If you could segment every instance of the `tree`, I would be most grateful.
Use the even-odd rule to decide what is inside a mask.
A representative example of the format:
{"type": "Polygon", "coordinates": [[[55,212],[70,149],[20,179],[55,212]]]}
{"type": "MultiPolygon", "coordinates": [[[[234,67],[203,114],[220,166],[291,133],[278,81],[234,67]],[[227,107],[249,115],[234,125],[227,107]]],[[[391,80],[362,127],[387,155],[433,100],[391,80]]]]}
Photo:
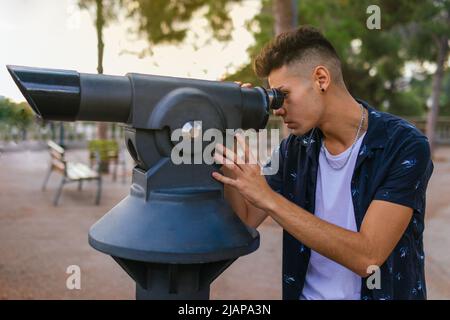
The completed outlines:
{"type": "MultiPolygon", "coordinates": [[[[106,0],[79,0],[79,8],[95,12],[95,24],[97,36],[97,71],[99,74],[103,74],[103,62],[104,50],[103,31],[107,24],[114,20],[118,9],[122,1],[106,0]]],[[[100,139],[107,139],[108,124],[102,122],[97,124],[97,137],[100,139]]]]}
{"type": "Polygon", "coordinates": [[[27,129],[32,123],[34,119],[34,114],[27,102],[15,103],[8,99],[0,99],[0,122],[1,122],[16,128],[19,129],[22,134],[22,138],[24,141],[27,137],[27,129]]]}
{"type": "MultiPolygon", "coordinates": [[[[297,25],[297,4],[296,0],[262,0],[262,11],[255,17],[254,21],[248,23],[247,26],[252,32],[255,38],[255,44],[248,49],[247,51],[252,61],[266,43],[270,41],[274,36],[286,31],[294,29],[297,25]]],[[[252,62],[241,67],[233,74],[224,75],[224,80],[231,81],[239,81],[253,83],[251,84],[268,87],[266,81],[262,79],[258,79],[253,72],[252,62]]],[[[286,137],[288,134],[288,130],[287,126],[280,122],[281,132],[282,137],[286,137]]]]}
{"type": "MultiPolygon", "coordinates": [[[[261,12],[255,16],[253,20],[247,22],[247,27],[252,33],[255,40],[254,44],[247,49],[247,52],[251,61],[253,61],[256,56],[265,44],[271,40],[274,34],[274,20],[272,0],[262,0],[262,5],[261,12]]],[[[257,78],[253,70],[252,63],[251,62],[241,66],[234,74],[226,74],[223,76],[223,80],[230,81],[239,81],[251,83],[257,86],[266,86],[267,84],[261,79],[257,78]]]]}
{"type": "Polygon", "coordinates": [[[431,62],[435,64],[436,68],[432,80],[431,105],[428,114],[426,131],[429,141],[432,153],[435,148],[435,132],[436,124],[439,113],[440,102],[442,93],[445,72],[449,58],[450,12],[450,0],[436,0],[434,1],[414,1],[414,6],[409,3],[411,12],[411,21],[401,30],[405,33],[404,42],[408,47],[408,54],[412,59],[416,59],[422,63],[427,62],[431,62]]]}
{"type": "MultiPolygon", "coordinates": [[[[406,63],[416,58],[411,57],[409,50],[405,43],[405,34],[404,27],[410,24],[416,20],[414,12],[422,10],[417,1],[337,0],[302,0],[297,2],[299,20],[302,25],[308,24],[319,28],[335,47],[343,63],[343,71],[346,84],[352,94],[370,102],[377,108],[401,115],[420,115],[426,112],[425,100],[418,86],[413,86],[405,79],[403,74],[406,63]],[[380,6],[382,22],[381,30],[369,30],[366,26],[366,21],[369,16],[366,10],[371,3],[380,6]]],[[[249,51],[252,61],[264,44],[269,41],[273,34],[271,30],[275,22],[267,14],[264,10],[273,5],[273,1],[266,0],[261,13],[254,19],[260,27],[254,28],[255,44],[249,51]]],[[[251,64],[243,66],[234,75],[227,75],[226,79],[233,80],[243,79],[247,82],[260,83],[252,73],[251,64]]],[[[429,46],[421,44],[426,57],[430,58],[430,52],[426,53],[429,46]]]]}
{"type": "Polygon", "coordinates": [[[128,3],[127,9],[129,8],[127,16],[135,21],[136,28],[133,31],[140,36],[147,39],[149,46],[147,53],[152,54],[152,45],[165,44],[178,44],[185,40],[189,27],[189,23],[192,19],[194,14],[200,10],[205,8],[203,16],[207,19],[211,33],[211,38],[224,42],[230,40],[233,26],[229,12],[230,4],[243,2],[240,0],[179,0],[175,1],[155,0],[121,0],[128,3]]]}
{"type": "Polygon", "coordinates": [[[274,27],[275,35],[285,32],[293,30],[298,24],[297,19],[297,0],[273,0],[273,12],[275,19],[274,21],[275,23],[274,27]]]}
{"type": "Polygon", "coordinates": [[[12,120],[12,125],[16,126],[20,131],[22,134],[22,139],[25,140],[27,139],[27,129],[32,123],[35,117],[33,112],[27,102],[22,102],[15,105],[13,109],[12,120]]]}
{"type": "MultiPolygon", "coordinates": [[[[275,18],[274,22],[275,22],[274,26],[275,36],[285,32],[291,31],[297,27],[297,0],[273,0],[273,14],[275,18]]],[[[281,134],[283,138],[289,136],[289,130],[286,125],[287,124],[281,123],[281,134]]]]}
{"type": "MultiPolygon", "coordinates": [[[[103,74],[103,57],[105,45],[103,39],[103,30],[107,25],[115,20],[120,11],[124,11],[129,19],[134,19],[136,27],[134,31],[138,35],[147,39],[149,44],[149,49],[146,53],[151,53],[152,45],[167,43],[175,44],[181,42],[185,39],[188,28],[187,23],[191,20],[194,13],[198,10],[205,7],[207,8],[205,15],[212,30],[212,37],[224,41],[229,40],[232,28],[231,19],[228,14],[228,7],[230,3],[236,3],[240,0],[180,0],[176,1],[156,0],[79,0],[79,7],[95,13],[95,24],[98,43],[97,70],[99,74],[103,74]]],[[[99,139],[107,139],[107,123],[99,123],[97,127],[97,135],[99,139]]]]}
{"type": "MultiPolygon", "coordinates": [[[[431,150],[433,153],[435,145],[435,129],[441,100],[443,92],[443,82],[449,56],[450,12],[450,0],[431,0],[427,1],[415,0],[401,0],[397,1],[378,1],[382,11],[383,16],[386,16],[386,30],[395,37],[395,39],[400,47],[397,51],[402,57],[403,65],[405,61],[412,61],[417,62],[423,66],[426,62],[436,65],[436,70],[432,76],[431,91],[431,106],[428,112],[427,125],[426,132],[428,136],[431,150]]],[[[427,82],[422,83],[424,86],[427,82]]]]}

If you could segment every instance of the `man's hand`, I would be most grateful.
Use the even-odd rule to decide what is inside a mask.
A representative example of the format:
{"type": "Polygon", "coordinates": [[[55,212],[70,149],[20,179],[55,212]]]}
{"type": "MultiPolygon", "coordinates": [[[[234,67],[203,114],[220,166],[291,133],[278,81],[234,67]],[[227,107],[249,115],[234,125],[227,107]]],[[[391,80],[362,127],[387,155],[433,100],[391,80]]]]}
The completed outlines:
{"type": "Polygon", "coordinates": [[[244,151],[244,158],[239,157],[237,153],[225,147],[221,144],[216,144],[215,160],[224,166],[222,172],[227,172],[226,176],[216,172],[213,173],[213,177],[217,180],[235,189],[250,203],[256,207],[264,210],[268,209],[271,202],[275,194],[266,181],[261,172],[261,168],[256,159],[246,144],[244,138],[239,133],[235,136],[238,144],[244,151]]]}
{"type": "MultiPolygon", "coordinates": [[[[226,184],[224,184],[224,196],[240,219],[248,226],[253,228],[257,228],[268,216],[267,212],[258,208],[253,205],[247,200],[244,197],[237,189],[226,184]]],[[[220,169],[224,176],[236,180],[236,177],[234,173],[230,169],[223,165],[220,169]]],[[[249,88],[253,87],[251,83],[244,83],[237,81],[234,82],[238,84],[242,87],[249,88]]],[[[237,154],[237,147],[235,143],[233,152],[237,154]]]]}
{"type": "Polygon", "coordinates": [[[233,81],[236,83],[240,85],[241,86],[239,87],[250,88],[254,86],[250,83],[243,83],[240,81],[233,81]]]}

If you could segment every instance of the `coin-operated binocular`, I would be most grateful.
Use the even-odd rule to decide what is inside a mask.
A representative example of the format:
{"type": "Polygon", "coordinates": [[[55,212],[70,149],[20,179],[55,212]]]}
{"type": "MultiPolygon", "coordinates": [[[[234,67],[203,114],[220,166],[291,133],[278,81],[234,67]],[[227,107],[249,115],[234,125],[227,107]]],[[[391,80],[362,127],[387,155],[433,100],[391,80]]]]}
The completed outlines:
{"type": "Polygon", "coordinates": [[[175,147],[170,135],[174,130],[182,128],[186,134],[194,138],[195,124],[201,122],[201,130],[217,129],[225,134],[227,129],[261,129],[266,125],[270,108],[280,108],[283,103],[283,96],[277,89],[243,88],[234,83],[138,74],[115,76],[79,73],[75,71],[8,66],[8,70],[35,113],[46,120],[75,121],[81,120],[124,123],[125,127],[125,142],[129,152],[136,164],[133,170],[130,194],[91,227],[89,234],[89,242],[92,247],[111,256],[136,281],[136,299],[209,299],[210,283],[239,257],[255,251],[259,245],[259,235],[257,231],[244,225],[223,198],[223,185],[212,178],[210,174],[218,168],[214,165],[202,164],[174,164],[171,160],[171,150],[175,147]]]}

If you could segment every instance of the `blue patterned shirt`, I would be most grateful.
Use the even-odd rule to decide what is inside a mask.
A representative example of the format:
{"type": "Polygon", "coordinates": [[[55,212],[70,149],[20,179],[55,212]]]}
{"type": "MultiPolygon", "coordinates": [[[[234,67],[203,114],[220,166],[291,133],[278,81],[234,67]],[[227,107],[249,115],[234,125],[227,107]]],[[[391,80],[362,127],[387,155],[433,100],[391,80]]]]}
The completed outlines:
{"type": "MultiPolygon", "coordinates": [[[[408,122],[396,116],[376,110],[363,101],[358,100],[368,111],[369,116],[367,132],[362,142],[351,181],[351,191],[357,228],[358,232],[371,200],[383,200],[413,208],[413,215],[407,228],[396,246],[380,269],[381,283],[380,289],[368,289],[366,278],[361,279],[361,300],[426,299],[423,240],[426,189],[433,170],[428,140],[421,132],[408,122]]],[[[275,175],[265,176],[272,189],[311,213],[314,213],[316,183],[318,167],[318,161],[322,135],[318,128],[300,136],[291,135],[282,141],[279,148],[275,150],[273,156],[279,157],[279,170],[275,175]],[[312,132],[311,143],[307,143],[312,132]]],[[[283,231],[283,299],[298,299],[303,288],[308,266],[311,250],[287,232],[283,231]]]]}

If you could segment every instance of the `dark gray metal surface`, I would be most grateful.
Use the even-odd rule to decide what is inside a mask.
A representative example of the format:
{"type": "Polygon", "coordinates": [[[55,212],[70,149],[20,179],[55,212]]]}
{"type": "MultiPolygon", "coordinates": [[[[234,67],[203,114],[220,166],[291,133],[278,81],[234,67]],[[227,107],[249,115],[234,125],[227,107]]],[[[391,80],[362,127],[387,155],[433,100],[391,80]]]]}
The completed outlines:
{"type": "Polygon", "coordinates": [[[126,145],[137,165],[134,169],[130,194],[90,228],[89,243],[98,250],[112,256],[136,282],[136,298],[141,299],[208,299],[210,283],[238,257],[255,251],[259,245],[259,235],[257,231],[244,225],[223,198],[223,185],[210,176],[218,168],[214,165],[202,164],[174,164],[171,160],[170,153],[174,145],[170,138],[171,133],[189,121],[202,121],[203,132],[210,128],[216,128],[225,134],[225,129],[260,129],[266,126],[270,101],[262,88],[244,89],[233,83],[136,74],[129,74],[123,77],[100,75],[81,74],[71,71],[8,66],[8,70],[35,112],[45,119],[107,121],[126,123],[126,145]]]}

